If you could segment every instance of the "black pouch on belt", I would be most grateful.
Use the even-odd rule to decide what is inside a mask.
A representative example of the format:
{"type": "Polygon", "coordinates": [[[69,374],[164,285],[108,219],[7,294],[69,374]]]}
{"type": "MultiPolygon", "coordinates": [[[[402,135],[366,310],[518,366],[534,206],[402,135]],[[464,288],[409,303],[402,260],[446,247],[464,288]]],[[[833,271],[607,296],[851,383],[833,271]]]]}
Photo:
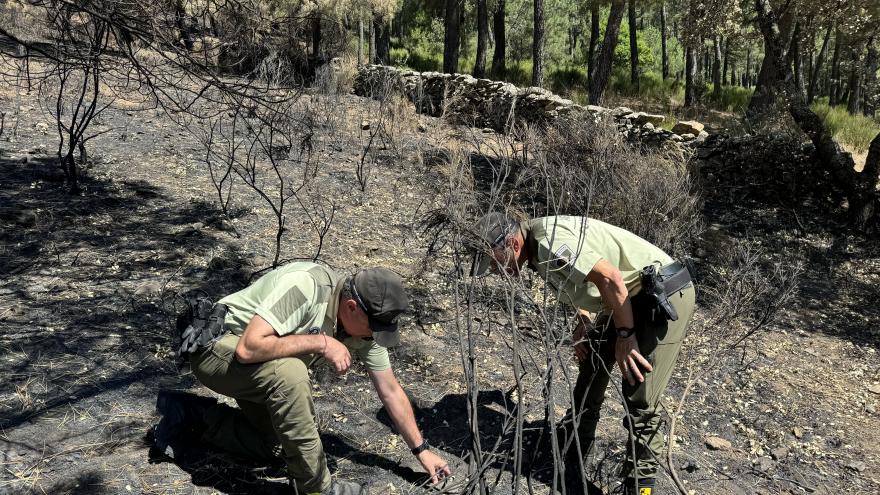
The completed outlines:
{"type": "Polygon", "coordinates": [[[220,304],[213,304],[209,298],[201,296],[186,297],[188,308],[178,317],[176,326],[180,336],[180,341],[177,353],[178,360],[186,361],[190,355],[208,347],[225,333],[224,322],[227,306],[220,304]]]}
{"type": "Polygon", "coordinates": [[[679,318],[677,312],[669,300],[669,296],[687,287],[691,282],[691,276],[685,264],[677,261],[658,269],[655,265],[649,265],[641,270],[641,282],[642,290],[645,294],[665,316],[667,320],[675,321],[679,318]]]}

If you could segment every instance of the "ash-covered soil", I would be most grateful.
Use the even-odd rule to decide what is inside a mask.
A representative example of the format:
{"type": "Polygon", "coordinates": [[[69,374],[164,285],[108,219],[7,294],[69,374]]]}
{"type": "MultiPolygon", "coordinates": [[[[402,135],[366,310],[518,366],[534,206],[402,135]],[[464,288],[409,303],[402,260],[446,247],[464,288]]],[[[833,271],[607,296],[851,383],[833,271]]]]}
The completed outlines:
{"type": "MultiPolygon", "coordinates": [[[[257,466],[208,451],[176,464],[151,452],[146,433],[155,421],[156,391],[166,388],[209,394],[186,370],[178,371],[170,354],[174,293],[201,288],[216,298],[244,286],[252,275],[272,263],[275,220],[263,202],[239,184],[233,194],[231,223],[216,207],[215,193],[202,162],[203,146],[161,112],[110,108],[95,125],[110,131],[90,143],[91,164],[77,196],[66,192],[53,156],[58,138],[32,95],[23,95],[18,135],[10,140],[9,127],[0,140],[0,207],[4,208],[0,238],[0,347],[0,493],[166,494],[201,493],[285,493],[287,481],[277,466],[257,466]]],[[[705,186],[707,219],[714,243],[749,236],[780,256],[798,258],[806,264],[801,292],[777,324],[757,338],[741,355],[700,371],[676,427],[673,468],[695,493],[834,493],[841,489],[869,493],[880,490],[877,405],[880,400],[880,365],[878,361],[880,250],[874,240],[851,235],[819,205],[730,200],[723,182],[705,186]]],[[[457,472],[448,489],[464,483],[468,445],[467,406],[450,280],[456,275],[448,254],[425,256],[432,239],[418,227],[425,212],[441,206],[447,171],[423,151],[454,146],[462,131],[430,118],[409,117],[412,126],[396,138],[397,149],[375,163],[366,193],[360,192],[354,170],[369,136],[361,123],[370,120],[372,104],[353,97],[342,97],[331,107],[345,115],[336,125],[318,130],[313,140],[319,185],[338,208],[320,259],[338,270],[381,264],[403,273],[412,292],[413,312],[405,325],[402,345],[391,354],[396,374],[415,402],[422,430],[457,472]]],[[[336,476],[372,484],[374,493],[420,493],[425,479],[402,440],[393,433],[363,368],[358,366],[341,378],[322,368],[314,371],[314,393],[325,446],[336,476]]],[[[503,331],[480,335],[477,368],[483,445],[491,445],[511,411],[510,393],[515,383],[503,331]]],[[[622,408],[610,389],[594,468],[609,491],[623,452],[622,408]]],[[[319,238],[299,207],[289,207],[282,259],[312,258],[319,238]]],[[[496,493],[511,493],[510,466],[499,458],[489,479],[500,479],[496,493]]],[[[683,362],[663,404],[673,410],[683,390],[686,366],[683,362]]],[[[15,98],[6,91],[0,102],[9,120],[15,98]]],[[[540,473],[530,485],[534,493],[549,493],[540,473]]],[[[540,414],[527,413],[527,429],[540,430],[540,414]]],[[[661,479],[662,494],[675,492],[667,477],[661,479]]]]}

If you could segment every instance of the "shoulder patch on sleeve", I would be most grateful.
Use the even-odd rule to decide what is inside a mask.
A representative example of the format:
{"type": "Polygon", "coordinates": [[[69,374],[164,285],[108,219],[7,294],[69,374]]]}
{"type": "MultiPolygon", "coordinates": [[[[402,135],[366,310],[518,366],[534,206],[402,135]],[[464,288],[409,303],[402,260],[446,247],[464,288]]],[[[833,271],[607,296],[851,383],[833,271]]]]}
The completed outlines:
{"type": "Polygon", "coordinates": [[[563,244],[554,252],[554,256],[550,261],[550,267],[556,270],[569,269],[574,266],[575,261],[577,257],[573,251],[565,244],[563,244]]]}

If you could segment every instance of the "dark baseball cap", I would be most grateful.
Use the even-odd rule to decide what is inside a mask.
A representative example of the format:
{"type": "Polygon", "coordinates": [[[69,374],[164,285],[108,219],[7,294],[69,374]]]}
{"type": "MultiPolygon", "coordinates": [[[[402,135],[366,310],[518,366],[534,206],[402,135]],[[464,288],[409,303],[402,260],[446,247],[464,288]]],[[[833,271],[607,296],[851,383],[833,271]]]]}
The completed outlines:
{"type": "Polygon", "coordinates": [[[518,226],[518,222],[505,214],[498,212],[490,212],[482,217],[475,225],[476,243],[471,272],[471,276],[480,276],[485,274],[489,269],[493,260],[490,251],[499,247],[518,226]]]}
{"type": "Polygon", "coordinates": [[[398,317],[409,307],[409,302],[400,277],[395,273],[385,268],[376,267],[362,270],[356,273],[351,279],[352,294],[363,311],[367,314],[374,341],[382,347],[392,347],[399,343],[398,317]]]}

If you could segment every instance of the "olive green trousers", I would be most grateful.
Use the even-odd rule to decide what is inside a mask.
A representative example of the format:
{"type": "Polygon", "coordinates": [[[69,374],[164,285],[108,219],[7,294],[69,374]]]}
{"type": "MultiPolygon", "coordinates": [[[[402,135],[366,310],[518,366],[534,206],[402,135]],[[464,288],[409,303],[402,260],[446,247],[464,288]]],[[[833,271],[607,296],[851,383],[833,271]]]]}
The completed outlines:
{"type": "MultiPolygon", "coordinates": [[[[660,416],[657,411],[658,404],[672,374],[688,326],[695,307],[695,289],[691,286],[669,297],[680,318],[676,321],[668,321],[662,316],[654,315],[646,298],[636,295],[632,299],[636,336],[640,352],[652,365],[653,371],[644,374],[645,381],[632,386],[623,378],[621,388],[625,410],[623,425],[630,432],[626,458],[621,475],[625,477],[652,478],[656,476],[665,441],[660,430],[660,416]]],[[[616,333],[612,325],[600,325],[589,335],[587,344],[592,352],[581,364],[573,395],[575,420],[582,454],[586,455],[593,446],[601,408],[610,379],[609,374],[616,361],[615,356],[616,333]]],[[[570,452],[576,452],[576,446],[572,446],[570,452]]]]}
{"type": "Polygon", "coordinates": [[[229,334],[222,337],[211,347],[193,356],[191,361],[193,372],[202,384],[215,392],[235,399],[240,409],[231,413],[229,408],[213,408],[206,413],[207,428],[202,439],[206,443],[230,453],[257,460],[268,460],[281,456],[287,464],[288,473],[294,483],[298,493],[318,493],[329,487],[331,479],[316,424],[307,365],[300,358],[284,358],[257,364],[241,364],[234,359],[234,350],[239,340],[238,336],[229,334]]]}

